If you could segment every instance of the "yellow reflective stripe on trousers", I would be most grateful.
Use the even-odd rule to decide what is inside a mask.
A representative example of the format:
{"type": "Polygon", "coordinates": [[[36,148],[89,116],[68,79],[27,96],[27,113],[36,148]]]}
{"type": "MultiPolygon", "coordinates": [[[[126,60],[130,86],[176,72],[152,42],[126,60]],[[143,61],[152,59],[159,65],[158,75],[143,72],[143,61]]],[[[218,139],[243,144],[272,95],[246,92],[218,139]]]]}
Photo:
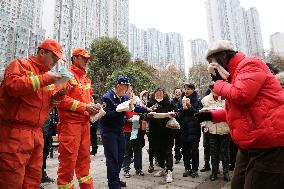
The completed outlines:
{"type": "Polygon", "coordinates": [[[71,181],[71,182],[65,185],[58,185],[58,189],[67,189],[71,188],[74,184],[74,181],[71,181]]]}
{"type": "Polygon", "coordinates": [[[83,183],[87,181],[92,178],[90,175],[88,175],[79,179],[78,180],[79,183],[83,183]]]}
{"type": "Polygon", "coordinates": [[[75,100],[74,99],[72,106],[70,110],[75,111],[76,110],[79,103],[79,101],[75,100]]]}
{"type": "Polygon", "coordinates": [[[32,82],[32,84],[34,91],[39,91],[40,89],[40,81],[38,77],[39,76],[31,75],[30,74],[30,78],[32,82]]]}

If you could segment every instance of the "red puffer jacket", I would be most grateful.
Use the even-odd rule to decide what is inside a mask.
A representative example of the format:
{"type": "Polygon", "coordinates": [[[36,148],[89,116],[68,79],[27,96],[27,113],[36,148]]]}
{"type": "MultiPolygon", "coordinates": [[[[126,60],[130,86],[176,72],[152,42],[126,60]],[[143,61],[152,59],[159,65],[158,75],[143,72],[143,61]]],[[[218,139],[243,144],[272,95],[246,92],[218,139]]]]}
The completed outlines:
{"type": "Polygon", "coordinates": [[[218,81],[215,83],[213,91],[218,94],[226,98],[226,103],[225,110],[221,110],[213,111],[213,121],[218,122],[226,120],[230,128],[231,135],[236,144],[242,149],[259,148],[268,148],[280,146],[284,146],[284,91],[277,80],[271,73],[269,69],[263,61],[256,57],[247,57],[244,54],[239,52],[229,61],[229,72],[231,76],[230,83],[223,81],[218,81]]]}

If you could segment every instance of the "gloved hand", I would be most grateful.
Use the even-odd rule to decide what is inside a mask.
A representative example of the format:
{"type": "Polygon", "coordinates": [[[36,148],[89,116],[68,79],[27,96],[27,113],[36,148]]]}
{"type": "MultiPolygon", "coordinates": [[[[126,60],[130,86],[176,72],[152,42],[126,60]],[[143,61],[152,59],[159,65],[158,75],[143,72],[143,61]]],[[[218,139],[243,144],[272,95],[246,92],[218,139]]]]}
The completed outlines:
{"type": "Polygon", "coordinates": [[[194,114],[194,117],[200,122],[208,121],[212,121],[213,120],[212,113],[209,111],[205,111],[203,112],[199,112],[194,114]]]}
{"type": "Polygon", "coordinates": [[[215,70],[216,75],[211,74],[212,81],[216,82],[218,80],[224,80],[216,69],[215,70]]]}

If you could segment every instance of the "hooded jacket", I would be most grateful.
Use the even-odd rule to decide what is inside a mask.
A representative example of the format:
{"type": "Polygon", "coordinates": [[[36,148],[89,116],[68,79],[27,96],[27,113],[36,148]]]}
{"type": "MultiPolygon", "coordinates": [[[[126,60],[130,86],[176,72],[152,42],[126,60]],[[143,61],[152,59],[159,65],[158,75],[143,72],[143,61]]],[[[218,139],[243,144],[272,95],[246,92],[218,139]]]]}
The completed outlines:
{"type": "Polygon", "coordinates": [[[284,91],[279,83],[264,62],[260,59],[256,57],[247,57],[244,53],[239,52],[229,61],[228,70],[232,79],[228,82],[219,79],[214,85],[213,92],[221,96],[225,97],[226,101],[225,105],[225,109],[212,111],[213,121],[216,122],[227,121],[230,128],[230,133],[235,143],[242,149],[259,148],[267,148],[284,146],[284,91]]]}

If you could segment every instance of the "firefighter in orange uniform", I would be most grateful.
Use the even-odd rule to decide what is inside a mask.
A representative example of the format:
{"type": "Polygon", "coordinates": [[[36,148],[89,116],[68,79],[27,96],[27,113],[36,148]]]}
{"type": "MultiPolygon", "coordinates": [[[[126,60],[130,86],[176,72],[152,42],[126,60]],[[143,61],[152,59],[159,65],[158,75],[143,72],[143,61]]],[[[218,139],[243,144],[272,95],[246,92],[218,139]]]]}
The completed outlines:
{"type": "Polygon", "coordinates": [[[52,105],[60,102],[64,96],[63,89],[55,93],[53,83],[61,79],[60,75],[49,71],[55,66],[59,59],[66,61],[61,52],[62,48],[58,42],[52,39],[47,39],[40,44],[37,54],[26,59],[16,59],[7,65],[5,72],[4,79],[1,84],[0,91],[0,189],[38,189],[41,180],[42,174],[43,139],[41,127],[47,119],[52,105]]]}
{"type": "Polygon", "coordinates": [[[59,146],[59,162],[57,183],[59,189],[67,189],[74,188],[73,176],[75,171],[79,184],[81,189],[93,189],[93,178],[89,175],[90,163],[90,124],[89,126],[90,113],[97,113],[101,107],[93,104],[91,82],[86,73],[86,67],[91,58],[88,52],[82,48],[75,48],[72,53],[72,63],[69,70],[75,77],[66,83],[70,89],[66,94],[64,100],[58,105],[58,109],[60,121],[58,126],[59,146]]]}

